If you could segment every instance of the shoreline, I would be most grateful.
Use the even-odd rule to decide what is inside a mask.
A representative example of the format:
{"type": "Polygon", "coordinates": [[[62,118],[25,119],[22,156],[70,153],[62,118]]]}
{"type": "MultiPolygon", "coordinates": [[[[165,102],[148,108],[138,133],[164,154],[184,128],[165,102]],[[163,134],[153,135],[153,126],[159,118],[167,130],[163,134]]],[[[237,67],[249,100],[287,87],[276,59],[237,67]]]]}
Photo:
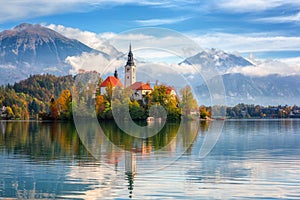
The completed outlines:
{"type": "MultiPolygon", "coordinates": [[[[203,119],[199,119],[199,122],[205,122],[222,121],[300,121],[300,118],[249,118],[245,119],[233,118],[226,118],[221,120],[219,119],[213,119],[207,120],[203,119]]],[[[43,122],[47,123],[52,122],[50,123],[60,122],[58,123],[67,122],[74,122],[74,120],[31,120],[33,119],[27,120],[21,120],[9,119],[11,120],[0,119],[0,122],[43,122]]],[[[107,120],[102,120],[104,121],[102,122],[106,121],[107,121],[107,120]]],[[[175,122],[171,121],[169,121],[173,123],[175,122]]],[[[108,120],[109,122],[110,121],[112,120],[108,120]]]]}

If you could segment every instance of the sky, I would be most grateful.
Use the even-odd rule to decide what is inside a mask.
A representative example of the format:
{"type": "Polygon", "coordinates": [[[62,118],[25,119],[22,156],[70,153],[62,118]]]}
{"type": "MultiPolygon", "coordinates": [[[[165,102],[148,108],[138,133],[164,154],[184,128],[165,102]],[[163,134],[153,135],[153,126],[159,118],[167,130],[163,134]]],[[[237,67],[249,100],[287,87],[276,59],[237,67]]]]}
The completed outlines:
{"type": "Polygon", "coordinates": [[[79,37],[78,34],[88,38],[82,39],[91,44],[89,36],[96,37],[108,37],[119,34],[126,31],[138,28],[155,27],[168,29],[176,31],[190,38],[198,44],[202,49],[213,48],[221,49],[225,51],[239,53],[245,56],[267,59],[277,59],[282,62],[299,67],[300,55],[300,0],[294,0],[206,0],[202,1],[190,0],[176,1],[164,0],[142,0],[138,1],[128,0],[71,0],[61,1],[55,0],[51,1],[45,0],[36,1],[30,0],[23,0],[13,1],[0,0],[1,9],[0,16],[0,31],[11,28],[23,22],[42,24],[61,32],[70,37],[79,37]]]}

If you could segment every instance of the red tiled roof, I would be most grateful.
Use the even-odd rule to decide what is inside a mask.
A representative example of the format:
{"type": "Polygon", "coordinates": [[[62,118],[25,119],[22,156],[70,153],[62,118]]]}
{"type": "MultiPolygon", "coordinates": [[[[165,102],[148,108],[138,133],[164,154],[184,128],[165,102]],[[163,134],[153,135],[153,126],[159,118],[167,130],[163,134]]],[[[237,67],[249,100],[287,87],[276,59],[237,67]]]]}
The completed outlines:
{"type": "Polygon", "coordinates": [[[175,88],[171,86],[168,86],[166,90],[166,93],[169,94],[170,94],[173,89],[175,92],[175,88]]]}
{"type": "Polygon", "coordinates": [[[120,86],[118,87],[123,87],[123,85],[119,79],[113,76],[108,76],[100,85],[100,87],[108,87],[106,86],[111,85],[113,87],[120,86]]]}
{"type": "Polygon", "coordinates": [[[136,82],[134,83],[130,86],[129,87],[130,89],[135,90],[152,90],[152,87],[151,89],[150,84],[146,84],[142,82],[136,82]]]}

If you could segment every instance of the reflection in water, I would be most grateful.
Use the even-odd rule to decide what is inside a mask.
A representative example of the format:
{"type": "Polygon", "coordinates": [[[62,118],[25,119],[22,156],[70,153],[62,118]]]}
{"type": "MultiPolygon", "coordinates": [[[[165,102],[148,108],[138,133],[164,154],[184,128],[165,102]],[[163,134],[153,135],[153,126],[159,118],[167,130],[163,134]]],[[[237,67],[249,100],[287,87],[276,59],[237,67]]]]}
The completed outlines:
{"type": "Polygon", "coordinates": [[[81,124],[77,122],[76,126],[82,134],[79,134],[83,143],[90,153],[97,159],[109,164],[113,163],[117,166],[124,169],[125,167],[125,173],[128,181],[129,197],[133,196],[132,195],[134,184],[134,178],[137,173],[144,174],[159,170],[159,169],[170,165],[183,154],[186,150],[190,148],[198,134],[198,122],[194,121],[189,123],[184,123],[181,125],[174,123],[167,123],[158,134],[145,138],[135,137],[124,132],[120,129],[117,126],[114,122],[101,122],[100,125],[93,123],[88,123],[84,122],[81,124]],[[148,167],[150,166],[156,166],[154,167],[148,167]]]}
{"type": "MultiPolygon", "coordinates": [[[[71,170],[76,166],[84,167],[88,166],[99,167],[100,163],[105,166],[105,171],[112,173],[112,168],[114,172],[123,171],[125,176],[123,179],[128,181],[129,198],[133,196],[134,181],[137,171],[137,165],[140,171],[138,173],[142,174],[148,171],[155,171],[158,169],[149,167],[154,166],[162,167],[173,161],[192,145],[198,133],[198,123],[186,124],[179,129],[179,125],[174,123],[166,124],[159,133],[149,138],[137,138],[129,135],[120,130],[114,122],[109,122],[101,123],[103,132],[95,132],[97,124],[93,124],[85,122],[81,127],[87,134],[78,136],[75,127],[72,123],[20,122],[7,122],[1,121],[1,128],[0,149],[3,155],[13,155],[16,162],[11,166],[7,164],[11,172],[29,170],[29,168],[20,170],[19,165],[27,165],[38,164],[36,169],[30,167],[33,172],[35,179],[43,179],[39,181],[34,181],[24,177],[22,179],[26,184],[21,186],[18,181],[11,186],[2,186],[6,189],[0,190],[0,196],[18,196],[23,198],[27,197],[30,199],[38,197],[48,198],[55,194],[67,197],[74,198],[74,195],[66,195],[64,190],[57,189],[58,185],[65,185],[76,192],[76,188],[73,183],[64,183],[68,178],[69,173],[73,179],[83,178],[80,174],[72,172],[65,174],[65,170],[71,170]],[[52,176],[47,175],[49,184],[54,180],[60,179],[56,186],[48,187],[52,192],[37,192],[36,185],[41,186],[45,179],[43,173],[49,173],[53,172],[52,176]],[[61,180],[62,173],[64,177],[61,180]]],[[[8,163],[7,157],[1,157],[1,161],[8,163]]],[[[87,188],[89,184],[83,184],[82,191],[87,188]]],[[[90,183],[90,179],[83,182],[90,183]]],[[[14,174],[14,176],[20,176],[20,174],[14,174]]]]}
{"type": "Polygon", "coordinates": [[[132,198],[133,186],[135,185],[133,184],[135,173],[136,175],[136,153],[132,152],[128,151],[130,152],[126,152],[125,157],[125,173],[127,177],[128,181],[128,183],[129,197],[132,198]]]}
{"type": "Polygon", "coordinates": [[[222,134],[214,148],[207,157],[200,159],[198,155],[204,140],[218,126],[218,122],[190,122],[182,126],[170,123],[165,126],[161,132],[149,138],[136,138],[126,134],[117,128],[111,121],[101,125],[103,132],[95,132],[97,124],[93,124],[86,122],[82,124],[82,130],[86,131],[87,135],[77,134],[75,127],[72,123],[9,122],[0,121],[0,161],[1,165],[0,178],[0,198],[37,199],[59,199],[63,198],[78,199],[107,199],[128,198],[145,199],[149,198],[164,199],[168,198],[185,199],[300,199],[300,168],[299,164],[300,146],[300,121],[295,120],[261,121],[226,121],[222,134]]]}
{"type": "Polygon", "coordinates": [[[31,159],[38,161],[44,161],[56,159],[72,159],[75,157],[79,159],[89,157],[85,148],[81,144],[80,140],[73,124],[71,123],[49,123],[27,122],[6,122],[6,130],[0,140],[0,147],[5,147],[5,151],[10,154],[19,154],[28,156],[31,159]]]}

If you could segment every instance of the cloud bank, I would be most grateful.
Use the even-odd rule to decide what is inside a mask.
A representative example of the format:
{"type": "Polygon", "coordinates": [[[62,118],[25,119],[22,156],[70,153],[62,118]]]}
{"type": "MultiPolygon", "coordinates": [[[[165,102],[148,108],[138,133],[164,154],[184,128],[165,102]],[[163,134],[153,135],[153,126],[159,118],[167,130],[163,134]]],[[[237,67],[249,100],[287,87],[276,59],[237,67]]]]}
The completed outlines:
{"type": "MultiPolygon", "coordinates": [[[[127,58],[128,48],[128,41],[132,41],[135,59],[137,59],[141,68],[150,65],[156,66],[152,69],[158,73],[164,69],[170,69],[170,65],[173,72],[180,74],[191,75],[196,73],[194,68],[190,66],[184,66],[176,64],[185,59],[176,54],[175,50],[181,48],[181,51],[188,52],[186,56],[191,56],[197,53],[194,48],[188,50],[185,43],[176,42],[177,37],[170,35],[161,36],[153,34],[144,34],[138,31],[137,34],[131,33],[120,34],[112,33],[104,33],[98,34],[88,31],[51,24],[48,27],[61,33],[68,37],[77,39],[83,43],[93,48],[111,55],[111,59],[106,59],[100,54],[85,54],[78,56],[68,57],[66,61],[72,65],[74,69],[73,74],[77,69],[94,70],[104,74],[112,72],[124,66],[127,58]],[[153,48],[146,48],[151,46],[162,45],[166,47],[165,49],[153,48]],[[123,54],[120,58],[119,49],[123,54]],[[118,45],[118,50],[113,46],[118,45]]],[[[195,44],[207,48],[213,47],[230,52],[254,52],[275,51],[300,50],[300,37],[268,36],[265,34],[241,35],[220,33],[202,35],[188,34],[195,44]]],[[[227,73],[241,73],[254,76],[263,76],[271,74],[292,75],[300,75],[300,56],[293,58],[283,58],[271,60],[254,59],[255,66],[241,67],[237,67],[227,70],[227,73]]]]}
{"type": "Polygon", "coordinates": [[[282,76],[300,75],[300,57],[296,57],[298,58],[281,59],[275,60],[261,60],[254,66],[239,67],[235,67],[231,69],[230,69],[225,73],[241,73],[245,75],[256,76],[266,76],[272,74],[278,74],[282,76]]]}

